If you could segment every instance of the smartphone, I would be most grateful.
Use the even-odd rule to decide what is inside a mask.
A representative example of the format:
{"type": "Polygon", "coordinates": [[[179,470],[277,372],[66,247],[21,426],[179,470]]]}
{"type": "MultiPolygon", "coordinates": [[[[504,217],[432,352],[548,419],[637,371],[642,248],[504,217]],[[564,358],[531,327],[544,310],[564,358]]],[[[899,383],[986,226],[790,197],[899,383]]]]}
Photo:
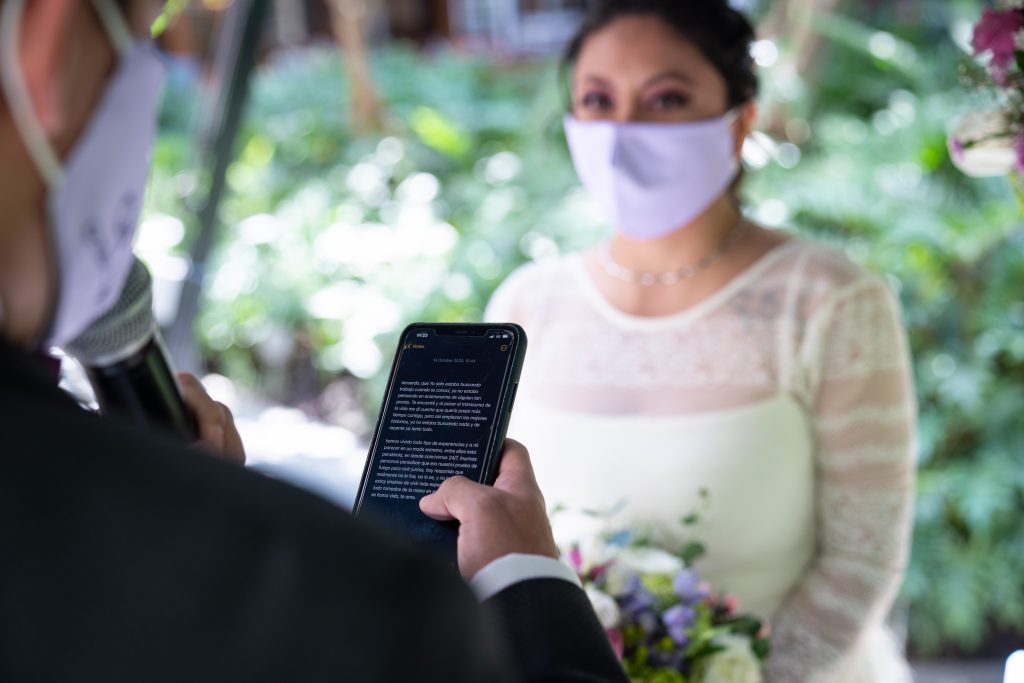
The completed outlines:
{"type": "Polygon", "coordinates": [[[495,481],[502,449],[526,351],[527,339],[522,328],[514,324],[463,324],[415,323],[406,328],[401,336],[354,507],[354,514],[381,522],[454,563],[456,558],[457,524],[436,522],[419,511],[419,499],[437,489],[450,476],[461,475],[489,486],[495,481]]]}

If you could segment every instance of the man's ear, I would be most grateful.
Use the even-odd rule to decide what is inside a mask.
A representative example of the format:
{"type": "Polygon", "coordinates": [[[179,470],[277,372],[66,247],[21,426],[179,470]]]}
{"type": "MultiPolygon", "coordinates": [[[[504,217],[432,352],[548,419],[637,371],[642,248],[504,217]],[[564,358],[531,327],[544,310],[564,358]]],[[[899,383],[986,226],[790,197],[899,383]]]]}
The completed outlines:
{"type": "Polygon", "coordinates": [[[25,3],[19,35],[20,67],[24,76],[30,100],[40,123],[49,138],[53,138],[62,131],[65,125],[63,109],[61,66],[61,53],[68,43],[69,34],[76,12],[81,11],[84,4],[79,0],[30,0],[25,3]]]}
{"type": "Polygon", "coordinates": [[[734,124],[734,128],[736,144],[734,152],[738,158],[741,156],[744,143],[752,132],[755,124],[759,115],[759,109],[756,101],[750,101],[740,106],[737,118],[734,124]]]}

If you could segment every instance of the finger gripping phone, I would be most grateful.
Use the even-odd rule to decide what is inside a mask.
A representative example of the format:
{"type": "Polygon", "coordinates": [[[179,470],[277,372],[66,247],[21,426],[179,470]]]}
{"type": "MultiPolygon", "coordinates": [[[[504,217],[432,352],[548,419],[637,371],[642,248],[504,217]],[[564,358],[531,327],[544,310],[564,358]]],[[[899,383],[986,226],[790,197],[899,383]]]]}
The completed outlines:
{"type": "Polygon", "coordinates": [[[447,479],[458,474],[487,485],[494,483],[528,341],[522,328],[513,324],[463,324],[413,323],[402,332],[353,511],[356,515],[379,521],[454,562],[456,554],[457,525],[433,521],[419,510],[419,499],[435,491],[447,479]]]}

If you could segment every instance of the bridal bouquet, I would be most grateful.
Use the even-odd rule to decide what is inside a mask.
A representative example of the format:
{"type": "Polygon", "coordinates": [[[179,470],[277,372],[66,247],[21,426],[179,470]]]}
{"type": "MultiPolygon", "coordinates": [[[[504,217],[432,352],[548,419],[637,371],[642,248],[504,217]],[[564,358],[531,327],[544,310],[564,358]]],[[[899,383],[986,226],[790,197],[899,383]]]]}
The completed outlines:
{"type": "Polygon", "coordinates": [[[987,9],[974,30],[972,45],[974,55],[980,65],[970,79],[979,85],[987,83],[995,87],[1001,106],[991,110],[971,113],[963,119],[949,140],[950,150],[953,161],[963,172],[973,176],[990,176],[1005,175],[1017,170],[1019,180],[1024,178],[1024,0],[1014,0],[1001,9],[987,9]]]}
{"type": "Polygon", "coordinates": [[[767,630],[759,619],[738,613],[735,598],[715,594],[691,566],[703,552],[703,546],[694,542],[677,556],[645,543],[629,531],[602,534],[571,545],[565,558],[577,573],[594,608],[629,676],[636,683],[761,683],[762,663],[770,651],[767,630]]]}

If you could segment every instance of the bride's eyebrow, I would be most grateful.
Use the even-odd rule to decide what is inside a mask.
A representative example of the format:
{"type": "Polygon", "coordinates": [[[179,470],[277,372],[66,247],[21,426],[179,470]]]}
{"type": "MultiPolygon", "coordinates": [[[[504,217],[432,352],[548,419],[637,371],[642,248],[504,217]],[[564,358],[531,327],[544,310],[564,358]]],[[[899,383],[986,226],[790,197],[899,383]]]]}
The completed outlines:
{"type": "Polygon", "coordinates": [[[649,87],[663,80],[676,80],[691,86],[695,84],[694,79],[688,75],[678,70],[671,69],[660,73],[647,80],[643,87],[649,87]]]}
{"type": "Polygon", "coordinates": [[[587,75],[582,77],[578,83],[578,85],[588,84],[590,85],[594,85],[605,88],[611,88],[612,86],[611,81],[603,77],[595,75],[587,75]]]}

